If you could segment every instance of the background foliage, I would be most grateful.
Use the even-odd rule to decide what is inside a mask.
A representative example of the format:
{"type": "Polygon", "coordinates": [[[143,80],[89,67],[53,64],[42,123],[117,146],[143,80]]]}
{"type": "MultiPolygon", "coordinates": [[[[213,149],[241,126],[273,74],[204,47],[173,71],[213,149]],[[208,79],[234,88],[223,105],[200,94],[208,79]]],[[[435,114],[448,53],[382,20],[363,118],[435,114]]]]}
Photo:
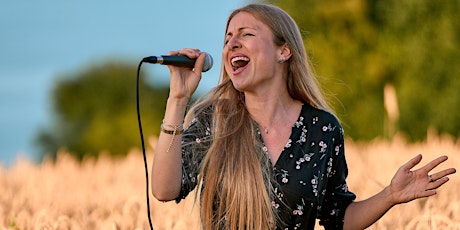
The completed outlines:
{"type": "Polygon", "coordinates": [[[399,114],[396,130],[405,133],[411,141],[424,139],[429,128],[458,137],[460,133],[460,87],[460,14],[460,2],[455,0],[428,1],[410,0],[401,1],[395,0],[276,0],[271,2],[287,11],[296,21],[304,33],[304,40],[324,88],[338,100],[333,99],[337,113],[343,122],[347,135],[353,139],[368,140],[376,137],[392,135],[386,131],[383,88],[386,85],[393,85],[396,91],[399,114]]]}
{"type": "MultiPolygon", "coordinates": [[[[404,133],[409,141],[425,140],[428,128],[457,137],[460,133],[460,45],[460,1],[449,0],[431,1],[407,0],[403,1],[391,0],[274,0],[270,1],[287,11],[297,22],[303,33],[306,46],[322,85],[332,102],[349,138],[357,140],[369,140],[379,137],[391,137],[395,132],[404,133]],[[391,123],[384,106],[384,86],[392,86],[396,92],[398,113],[391,123]]],[[[58,148],[63,147],[81,159],[85,154],[96,155],[103,150],[115,155],[121,155],[140,144],[135,107],[135,82],[136,64],[115,61],[91,66],[79,72],[60,76],[52,93],[54,118],[52,126],[39,132],[37,142],[44,153],[55,154],[58,148]]],[[[141,104],[146,136],[158,134],[158,128],[162,120],[168,88],[155,88],[145,82],[142,77],[141,104]]]]}
{"type": "MultiPolygon", "coordinates": [[[[125,155],[132,147],[140,147],[140,138],[137,120],[136,99],[136,77],[137,65],[127,62],[113,61],[105,63],[99,63],[80,72],[59,76],[56,84],[52,93],[53,106],[55,117],[51,128],[41,130],[37,137],[37,141],[42,150],[42,154],[50,154],[54,156],[59,148],[64,147],[74,155],[81,159],[85,155],[98,155],[102,150],[114,155],[125,155]]],[[[144,80],[149,77],[143,72],[140,72],[140,102],[141,114],[145,137],[158,134],[159,128],[163,117],[168,92],[168,88],[163,87],[157,88],[153,87],[144,80]]]]}

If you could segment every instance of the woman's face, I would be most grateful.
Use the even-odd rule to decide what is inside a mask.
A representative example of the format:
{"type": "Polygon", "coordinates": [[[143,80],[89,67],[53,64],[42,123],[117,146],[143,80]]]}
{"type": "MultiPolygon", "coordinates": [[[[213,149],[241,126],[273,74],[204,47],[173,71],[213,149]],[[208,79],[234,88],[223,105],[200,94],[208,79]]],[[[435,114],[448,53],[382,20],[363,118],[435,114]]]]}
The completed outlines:
{"type": "Polygon", "coordinates": [[[235,88],[240,91],[251,92],[260,92],[260,90],[267,90],[275,84],[280,84],[274,79],[281,78],[282,69],[280,64],[277,61],[281,54],[281,47],[275,45],[273,38],[273,34],[267,25],[263,23],[250,14],[245,12],[240,12],[233,17],[229,23],[226,33],[225,44],[222,53],[222,59],[224,63],[225,70],[232,81],[235,88]]]}

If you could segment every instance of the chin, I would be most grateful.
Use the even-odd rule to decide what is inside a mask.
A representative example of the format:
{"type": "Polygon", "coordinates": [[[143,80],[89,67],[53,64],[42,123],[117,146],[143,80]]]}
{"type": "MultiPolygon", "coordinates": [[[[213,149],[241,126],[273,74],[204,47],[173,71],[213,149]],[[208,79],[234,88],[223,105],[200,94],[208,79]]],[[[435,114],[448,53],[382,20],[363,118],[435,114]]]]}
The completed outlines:
{"type": "Polygon", "coordinates": [[[233,83],[233,87],[238,91],[240,92],[244,92],[245,91],[245,87],[242,87],[241,85],[233,83]]]}

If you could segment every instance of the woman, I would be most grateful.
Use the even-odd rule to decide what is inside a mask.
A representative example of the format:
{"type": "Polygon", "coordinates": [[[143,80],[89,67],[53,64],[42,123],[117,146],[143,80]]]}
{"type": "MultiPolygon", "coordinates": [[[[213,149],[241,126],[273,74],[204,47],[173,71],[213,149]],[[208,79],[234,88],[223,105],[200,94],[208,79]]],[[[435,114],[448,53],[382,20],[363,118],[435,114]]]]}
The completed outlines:
{"type": "Polygon", "coordinates": [[[448,181],[447,175],[454,173],[456,169],[447,169],[428,176],[429,172],[447,158],[442,156],[418,170],[410,170],[422,160],[419,155],[400,168],[389,185],[383,191],[364,201],[354,202],[355,195],[349,191],[345,180],[348,172],[344,152],[343,130],[321,94],[308,61],[299,30],[290,16],[275,6],[260,4],[250,4],[233,12],[228,19],[222,57],[223,66],[219,85],[195,104],[184,117],[190,98],[196,89],[201,77],[201,70],[205,55],[196,49],[183,49],[179,51],[171,51],[168,55],[184,55],[197,59],[194,69],[169,66],[171,76],[170,93],[152,167],[152,192],[157,199],[164,201],[174,200],[178,202],[198,186],[202,225],[204,229],[313,229],[317,218],[326,229],[361,229],[370,226],[394,205],[435,194],[437,188],[448,181]]]}

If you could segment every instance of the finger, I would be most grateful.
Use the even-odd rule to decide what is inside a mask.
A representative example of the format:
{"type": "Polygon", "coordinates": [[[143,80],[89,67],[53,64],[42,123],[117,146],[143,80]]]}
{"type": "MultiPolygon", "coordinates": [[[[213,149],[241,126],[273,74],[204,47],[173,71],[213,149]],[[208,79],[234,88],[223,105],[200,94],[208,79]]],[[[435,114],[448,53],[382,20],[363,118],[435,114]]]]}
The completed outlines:
{"type": "Polygon", "coordinates": [[[172,56],[179,56],[180,54],[180,50],[176,50],[178,51],[171,51],[167,53],[167,55],[172,56]]]}
{"type": "MultiPolygon", "coordinates": [[[[192,59],[198,58],[201,53],[199,49],[186,48],[182,48],[184,49],[174,51],[170,51],[167,55],[172,56],[186,56],[192,59]]],[[[171,74],[176,72],[178,73],[184,68],[173,65],[168,65],[168,67],[170,71],[171,74]]]]}
{"type": "Polygon", "coordinates": [[[186,48],[182,48],[184,49],[173,51],[169,51],[167,55],[172,56],[186,56],[193,59],[198,57],[201,53],[199,49],[186,48]]]}
{"type": "Polygon", "coordinates": [[[203,53],[200,54],[195,63],[194,70],[195,73],[199,76],[201,76],[203,65],[207,54],[203,52],[203,53]]]}
{"type": "Polygon", "coordinates": [[[427,186],[427,190],[432,190],[436,189],[440,187],[444,184],[449,181],[449,178],[448,177],[445,177],[441,178],[435,181],[429,183],[428,188],[427,186]]]}
{"type": "Polygon", "coordinates": [[[181,55],[186,56],[193,59],[198,58],[201,53],[199,49],[185,48],[181,50],[180,50],[178,55],[181,55]]]}
{"type": "Polygon", "coordinates": [[[436,167],[440,164],[448,159],[448,157],[446,156],[442,156],[433,160],[427,164],[423,167],[422,166],[421,170],[427,173],[434,169],[436,167]]]}
{"type": "MultiPolygon", "coordinates": [[[[176,66],[171,65],[167,65],[168,68],[170,72],[171,76],[172,77],[173,77],[173,73],[178,73],[177,68],[176,66]]],[[[180,54],[180,50],[175,50],[177,51],[170,51],[166,54],[169,56],[179,56],[180,54]]]]}
{"type": "Polygon", "coordinates": [[[456,169],[454,168],[449,168],[433,174],[430,176],[432,181],[436,181],[446,176],[456,173],[456,169]]]}
{"type": "Polygon", "coordinates": [[[401,169],[407,172],[408,171],[417,165],[422,160],[422,156],[423,155],[419,154],[413,158],[406,163],[402,166],[401,165],[401,169]]]}
{"type": "Polygon", "coordinates": [[[434,189],[431,189],[427,190],[421,193],[419,197],[417,198],[420,198],[432,196],[437,194],[436,190],[434,189]]]}

